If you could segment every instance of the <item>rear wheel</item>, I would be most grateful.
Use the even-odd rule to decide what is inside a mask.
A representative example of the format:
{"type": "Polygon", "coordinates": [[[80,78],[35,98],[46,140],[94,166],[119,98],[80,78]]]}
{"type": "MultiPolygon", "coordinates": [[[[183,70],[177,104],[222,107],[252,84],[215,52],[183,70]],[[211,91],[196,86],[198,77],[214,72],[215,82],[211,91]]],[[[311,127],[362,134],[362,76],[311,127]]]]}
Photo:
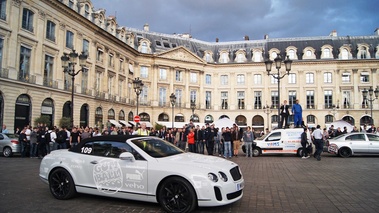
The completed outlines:
{"type": "Polygon", "coordinates": [[[344,158],[350,157],[352,154],[352,152],[350,148],[344,147],[345,148],[341,148],[339,151],[339,155],[344,158]]]}
{"type": "Polygon", "coordinates": [[[9,157],[13,155],[12,149],[9,147],[5,147],[3,150],[3,156],[5,157],[9,157]]]}
{"type": "Polygon", "coordinates": [[[158,201],[164,210],[168,212],[185,212],[187,213],[193,211],[197,206],[197,199],[196,194],[191,184],[187,181],[182,178],[178,177],[173,177],[164,181],[158,191],[158,201]]]}
{"type": "Polygon", "coordinates": [[[303,155],[303,149],[301,148],[299,148],[297,152],[297,156],[300,157],[304,156],[303,155]]]}
{"type": "Polygon", "coordinates": [[[76,193],[75,185],[73,180],[69,172],[66,170],[62,168],[58,168],[53,171],[52,172],[49,177],[49,187],[52,194],[56,199],[64,200],[72,198],[76,193]]]}

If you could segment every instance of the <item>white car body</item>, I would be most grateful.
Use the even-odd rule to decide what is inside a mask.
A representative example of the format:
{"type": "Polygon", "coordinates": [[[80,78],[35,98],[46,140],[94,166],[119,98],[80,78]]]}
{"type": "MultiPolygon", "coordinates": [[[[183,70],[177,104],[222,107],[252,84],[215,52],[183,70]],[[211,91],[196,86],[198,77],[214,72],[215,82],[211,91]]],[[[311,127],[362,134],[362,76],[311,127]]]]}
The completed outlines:
{"type": "Polygon", "coordinates": [[[375,154],[379,154],[379,135],[371,133],[357,132],[345,134],[332,139],[328,139],[328,152],[334,154],[339,155],[342,157],[349,157],[354,155],[375,154]]]}
{"type": "MultiPolygon", "coordinates": [[[[102,142],[88,140],[80,143],[81,147],[76,147],[76,151],[62,150],[53,151],[48,155],[43,158],[40,167],[40,177],[44,182],[49,184],[49,176],[54,169],[58,168],[62,168],[70,174],[75,185],[76,192],[104,196],[151,202],[159,202],[157,193],[160,189],[160,185],[168,178],[173,177],[177,177],[188,182],[194,190],[196,197],[196,206],[218,206],[232,203],[242,198],[243,194],[244,180],[237,163],[222,158],[191,153],[182,153],[164,157],[155,158],[148,154],[149,144],[157,145],[155,149],[159,149],[164,146],[158,145],[162,140],[154,137],[129,137],[122,142],[120,141],[114,143],[125,143],[133,149],[133,151],[120,153],[118,157],[95,156],[96,144],[102,142]],[[217,182],[213,181],[208,177],[210,172],[219,176],[220,172],[226,175],[228,180],[224,181],[219,177],[217,182]],[[148,141],[142,146],[140,141],[148,141]],[[81,144],[86,142],[88,145],[81,144]]],[[[107,142],[113,143],[113,139],[103,139],[107,142]]],[[[112,138],[112,136],[107,136],[107,138],[112,138]]]]}
{"type": "Polygon", "coordinates": [[[274,130],[267,134],[253,141],[257,144],[254,148],[254,156],[258,156],[261,154],[295,154],[300,155],[302,154],[301,135],[304,130],[301,128],[291,128],[287,129],[278,129],[274,130]]]}

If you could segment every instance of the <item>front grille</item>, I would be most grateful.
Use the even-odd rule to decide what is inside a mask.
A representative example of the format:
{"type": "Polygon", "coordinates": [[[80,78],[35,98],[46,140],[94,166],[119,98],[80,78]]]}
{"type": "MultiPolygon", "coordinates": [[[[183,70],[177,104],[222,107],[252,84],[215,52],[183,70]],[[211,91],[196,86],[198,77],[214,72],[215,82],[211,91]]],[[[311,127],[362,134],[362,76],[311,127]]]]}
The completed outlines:
{"type": "Polygon", "coordinates": [[[238,166],[235,167],[230,170],[230,173],[234,181],[240,180],[242,176],[242,174],[241,174],[238,166]]]}
{"type": "Polygon", "coordinates": [[[241,190],[228,194],[227,195],[227,199],[229,200],[239,197],[242,193],[243,190],[241,190]]]}

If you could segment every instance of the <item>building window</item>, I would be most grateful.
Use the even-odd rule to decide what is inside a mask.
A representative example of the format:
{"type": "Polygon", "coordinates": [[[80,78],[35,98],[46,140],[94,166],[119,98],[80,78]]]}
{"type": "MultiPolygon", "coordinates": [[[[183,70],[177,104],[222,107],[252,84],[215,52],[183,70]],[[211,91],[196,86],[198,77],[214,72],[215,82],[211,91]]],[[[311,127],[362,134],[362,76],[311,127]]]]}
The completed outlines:
{"type": "Polygon", "coordinates": [[[205,98],[206,109],[211,109],[211,91],[206,91],[205,98]]]}
{"type": "Polygon", "coordinates": [[[176,101],[175,106],[177,107],[181,107],[182,99],[182,90],[180,89],[176,89],[175,91],[176,101]]]}
{"type": "Polygon", "coordinates": [[[95,85],[95,89],[98,93],[100,91],[101,73],[100,72],[96,72],[96,80],[95,85]]]}
{"type": "Polygon", "coordinates": [[[55,42],[55,26],[56,26],[54,22],[48,20],[47,22],[46,29],[46,39],[50,40],[55,42]]]}
{"type": "Polygon", "coordinates": [[[44,77],[43,82],[44,86],[52,87],[53,83],[52,84],[53,76],[53,68],[54,58],[48,55],[45,55],[45,62],[44,77]]]}
{"type": "Polygon", "coordinates": [[[88,9],[90,9],[88,4],[85,4],[85,9],[84,13],[86,18],[89,19],[90,17],[90,10],[88,9]]]}
{"type": "MultiPolygon", "coordinates": [[[[87,94],[88,82],[88,68],[83,68],[83,72],[81,74],[82,78],[81,79],[81,87],[82,93],[83,93],[87,94]]],[[[91,95],[90,93],[89,95],[91,95]]]]}
{"type": "Polygon", "coordinates": [[[205,77],[205,84],[210,85],[211,85],[212,81],[211,80],[211,75],[210,74],[206,74],[205,77]]]}
{"type": "Polygon", "coordinates": [[[326,115],[325,118],[325,123],[331,123],[335,120],[334,119],[333,115],[326,115]]]}
{"type": "Polygon", "coordinates": [[[254,60],[254,62],[261,62],[261,52],[254,52],[253,56],[254,60]]]}
{"type": "Polygon", "coordinates": [[[331,72],[328,72],[324,73],[324,83],[332,83],[332,73],[331,72]]]}
{"type": "Polygon", "coordinates": [[[228,76],[226,75],[221,75],[220,78],[220,82],[221,80],[220,84],[223,85],[228,85],[228,76]]]}
{"type": "Polygon", "coordinates": [[[227,63],[229,60],[228,53],[225,53],[225,52],[221,54],[221,58],[220,62],[223,63],[227,63]]]}
{"type": "Polygon", "coordinates": [[[160,68],[159,71],[159,79],[162,80],[167,80],[167,70],[162,68],[160,68]]]}
{"type": "Polygon", "coordinates": [[[341,55],[341,59],[345,60],[349,59],[349,57],[348,50],[344,48],[345,49],[342,49],[341,55]]]}
{"type": "Polygon", "coordinates": [[[147,43],[146,42],[142,42],[141,47],[141,52],[144,53],[148,53],[147,43]]]}
{"type": "Polygon", "coordinates": [[[73,43],[74,39],[74,33],[70,31],[67,31],[66,34],[66,47],[72,49],[74,49],[73,43]]]}
{"type": "Polygon", "coordinates": [[[255,91],[254,94],[254,109],[261,109],[262,107],[262,93],[259,91],[255,91]]]}
{"type": "Polygon", "coordinates": [[[369,81],[369,73],[367,72],[361,72],[360,79],[362,83],[368,83],[369,81]]]}
{"type": "Polygon", "coordinates": [[[108,66],[110,67],[114,67],[114,55],[113,54],[109,54],[108,61],[108,66]]]}
{"type": "Polygon", "coordinates": [[[69,0],[68,5],[71,9],[74,9],[74,1],[73,0],[69,0]]]}
{"type": "Polygon", "coordinates": [[[237,77],[237,85],[244,85],[245,83],[245,75],[241,74],[238,74],[237,77]]]}
{"type": "Polygon", "coordinates": [[[221,92],[221,108],[224,109],[228,109],[228,92],[221,92]]]}
{"type": "Polygon", "coordinates": [[[197,83],[197,73],[192,73],[191,71],[190,76],[190,83],[197,83]]]}
{"type": "Polygon", "coordinates": [[[270,76],[271,80],[271,84],[278,84],[278,78],[277,80],[278,75],[276,74],[270,76]]]}
{"type": "Polygon", "coordinates": [[[140,77],[143,78],[148,78],[148,67],[142,66],[141,65],[140,72],[140,77]]]}
{"type": "Polygon", "coordinates": [[[101,62],[103,62],[103,51],[100,49],[98,49],[96,55],[96,61],[101,62]]]}
{"type": "Polygon", "coordinates": [[[288,52],[289,59],[293,59],[291,60],[295,59],[295,51],[292,49],[291,48],[288,52]]]}
{"type": "Polygon", "coordinates": [[[190,93],[190,101],[192,102],[196,102],[197,98],[197,95],[196,90],[191,90],[190,93]]]}
{"type": "Polygon", "coordinates": [[[22,24],[22,28],[31,32],[35,31],[34,30],[33,25],[33,20],[34,14],[31,10],[24,8],[23,11],[22,24]]]}
{"type": "Polygon", "coordinates": [[[291,84],[296,84],[296,74],[292,73],[291,72],[288,76],[288,83],[291,84]]]}
{"type": "Polygon", "coordinates": [[[277,109],[279,106],[279,102],[278,91],[272,91],[271,94],[271,98],[272,106],[277,109]]]}
{"type": "Polygon", "coordinates": [[[107,91],[109,95],[113,95],[113,91],[112,86],[114,85],[113,82],[114,77],[109,75],[108,78],[108,91],[107,91]]]}
{"type": "Polygon", "coordinates": [[[82,51],[85,55],[89,56],[89,41],[85,39],[83,39],[83,44],[82,51]]]}
{"type": "Polygon", "coordinates": [[[245,92],[243,91],[238,91],[237,93],[238,109],[245,109],[245,92]]]}
{"type": "Polygon", "coordinates": [[[324,93],[324,100],[325,108],[328,109],[333,107],[332,96],[332,91],[330,90],[325,90],[324,93]]]}
{"type": "Polygon", "coordinates": [[[323,52],[324,58],[330,58],[330,49],[329,48],[325,48],[323,52]]]}
{"type": "Polygon", "coordinates": [[[306,91],[306,105],[307,109],[314,109],[315,104],[314,101],[314,91],[306,91]]]}
{"type": "Polygon", "coordinates": [[[0,19],[5,20],[6,20],[6,6],[7,0],[0,0],[0,19]]]}
{"type": "Polygon", "coordinates": [[[141,93],[140,98],[141,105],[147,105],[148,103],[148,88],[147,86],[143,86],[141,93]]]}
{"type": "Polygon", "coordinates": [[[124,65],[125,67],[124,63],[124,59],[123,58],[119,58],[119,70],[122,74],[123,73],[125,72],[124,65]]]}
{"type": "Polygon", "coordinates": [[[306,73],[306,84],[313,84],[314,82],[314,74],[312,73],[306,73]]]}
{"type": "Polygon", "coordinates": [[[163,107],[164,106],[166,105],[166,88],[159,88],[159,106],[163,107]]]}
{"type": "Polygon", "coordinates": [[[296,96],[296,91],[289,91],[289,98],[288,103],[292,108],[292,104],[293,106],[296,102],[297,97],[296,96]]]}
{"type": "Polygon", "coordinates": [[[123,80],[119,80],[118,83],[118,94],[121,98],[122,94],[124,81],[123,80]]]}
{"type": "Polygon", "coordinates": [[[18,79],[24,81],[29,81],[30,75],[29,77],[30,71],[30,65],[31,49],[21,46],[20,55],[19,72],[19,74],[18,79]]]}
{"type": "Polygon", "coordinates": [[[182,82],[183,80],[183,72],[179,70],[176,70],[176,73],[175,78],[177,82],[182,82]]]}
{"type": "Polygon", "coordinates": [[[243,62],[244,62],[245,57],[244,54],[240,53],[238,53],[237,58],[237,62],[240,62],[238,63],[243,62]]]}
{"type": "Polygon", "coordinates": [[[341,78],[343,84],[344,83],[350,83],[351,79],[349,78],[351,77],[350,73],[342,73],[342,80],[341,78]]]}
{"type": "Polygon", "coordinates": [[[206,62],[209,62],[207,63],[211,62],[211,55],[208,53],[207,52],[205,58],[206,62]]]}
{"type": "Polygon", "coordinates": [[[347,109],[350,108],[350,105],[351,101],[350,103],[351,92],[349,91],[342,91],[343,97],[343,108],[347,109]]]}
{"type": "Polygon", "coordinates": [[[255,74],[253,78],[255,78],[253,80],[255,85],[261,85],[262,83],[262,75],[260,74],[255,74]]]}

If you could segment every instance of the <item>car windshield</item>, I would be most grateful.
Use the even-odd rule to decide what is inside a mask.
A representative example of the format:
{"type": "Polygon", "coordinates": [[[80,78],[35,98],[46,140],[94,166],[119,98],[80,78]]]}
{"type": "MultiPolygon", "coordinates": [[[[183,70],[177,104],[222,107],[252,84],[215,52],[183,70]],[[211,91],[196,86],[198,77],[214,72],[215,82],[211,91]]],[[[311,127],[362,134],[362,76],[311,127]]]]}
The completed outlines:
{"type": "Polygon", "coordinates": [[[183,150],[182,150],[170,143],[166,141],[156,138],[138,138],[131,140],[132,142],[145,152],[152,157],[157,158],[165,157],[179,154],[184,153],[183,150]]]}

